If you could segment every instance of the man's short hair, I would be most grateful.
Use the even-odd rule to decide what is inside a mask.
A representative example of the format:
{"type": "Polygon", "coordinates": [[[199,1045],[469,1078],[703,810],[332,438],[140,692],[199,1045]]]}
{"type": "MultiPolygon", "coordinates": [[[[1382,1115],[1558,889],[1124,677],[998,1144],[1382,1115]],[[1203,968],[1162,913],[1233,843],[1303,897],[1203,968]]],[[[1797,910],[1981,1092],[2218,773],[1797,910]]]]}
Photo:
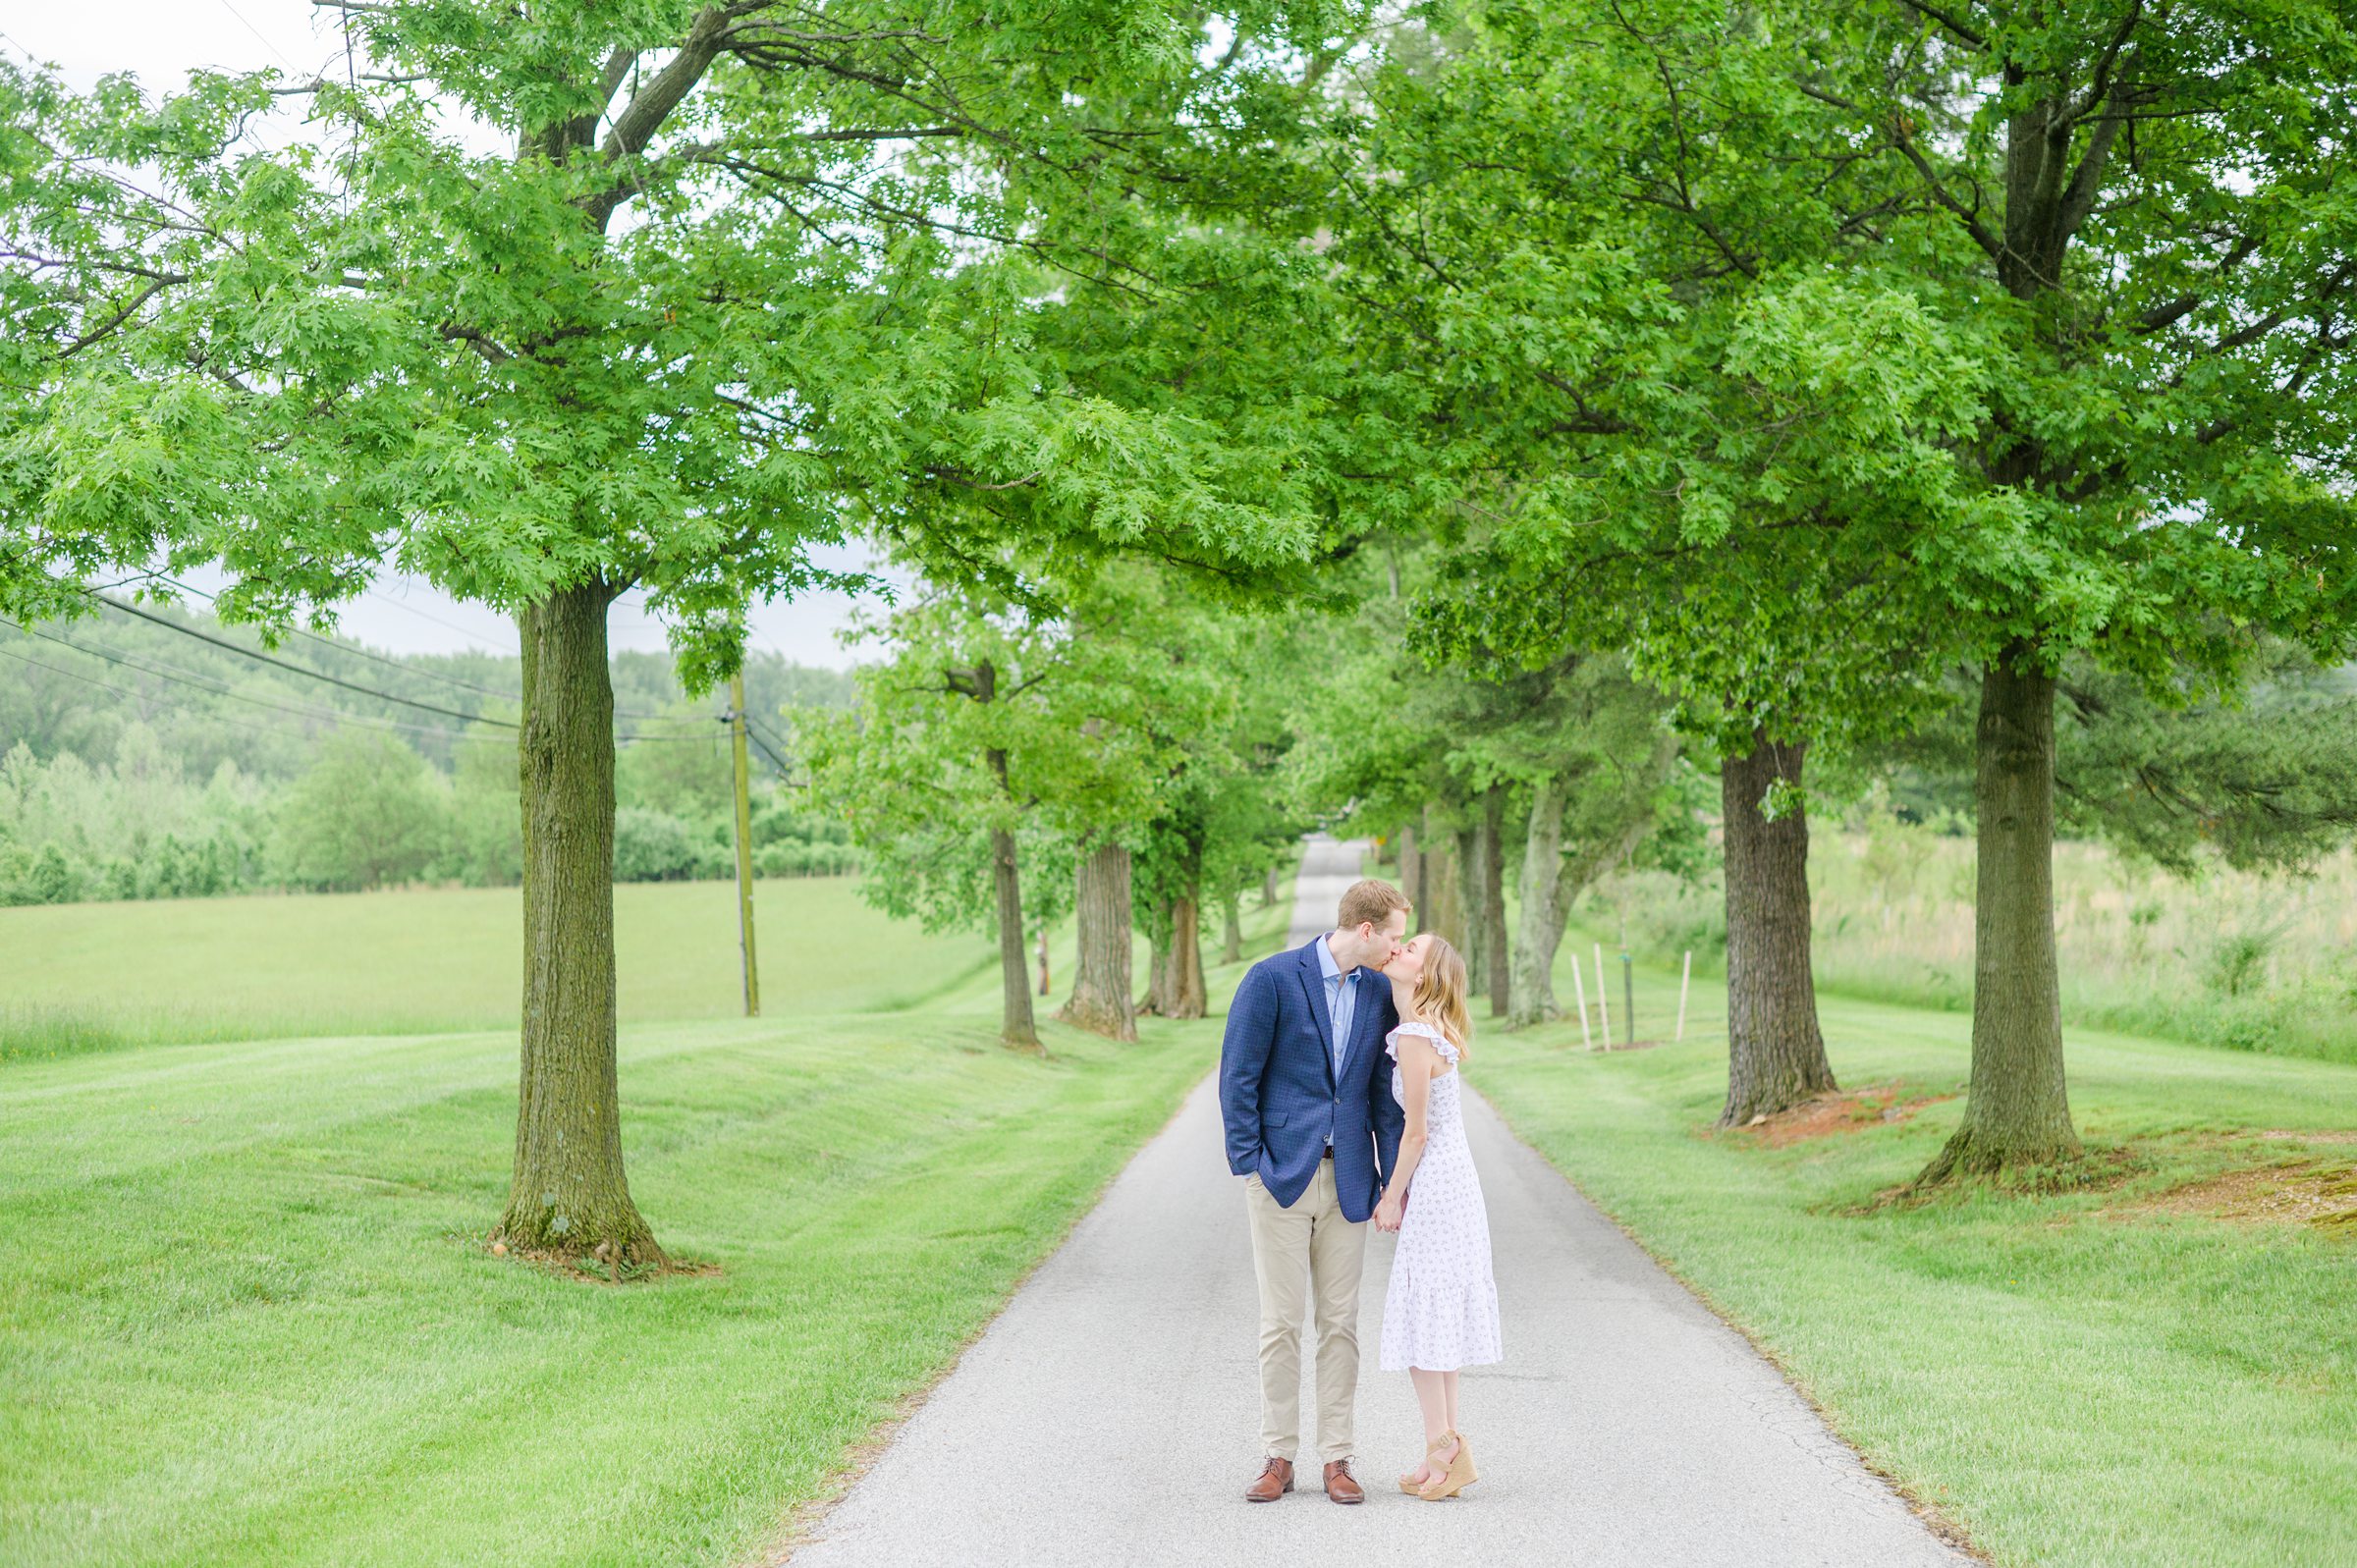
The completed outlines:
{"type": "Polygon", "coordinates": [[[1355,883],[1343,893],[1340,902],[1338,924],[1340,929],[1351,929],[1363,924],[1383,928],[1394,910],[1407,910],[1411,905],[1399,889],[1386,882],[1374,879],[1364,879],[1355,883]]]}

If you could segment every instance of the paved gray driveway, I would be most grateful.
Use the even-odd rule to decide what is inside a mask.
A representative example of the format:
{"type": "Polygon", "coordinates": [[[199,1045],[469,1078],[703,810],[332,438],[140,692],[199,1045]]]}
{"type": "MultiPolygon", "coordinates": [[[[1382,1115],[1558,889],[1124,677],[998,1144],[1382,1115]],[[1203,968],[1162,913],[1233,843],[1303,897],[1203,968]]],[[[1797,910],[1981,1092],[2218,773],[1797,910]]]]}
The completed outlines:
{"type": "MultiPolygon", "coordinates": [[[[1485,1476],[1460,1501],[1432,1505],[1398,1492],[1395,1476],[1417,1459],[1422,1431],[1405,1376],[1378,1373],[1374,1354],[1392,1238],[1372,1237],[1362,1300],[1359,1446],[1368,1505],[1343,1509],[1311,1487],[1268,1506],[1239,1498],[1258,1468],[1255,1295],[1241,1192],[1224,1164],[1214,1082],[1206,1080],[962,1360],[871,1469],[791,1558],[795,1568],[919,1568],[923,1565],[1201,1565],[1210,1568],[1540,1563],[1638,1568],[1908,1568],[1961,1565],[1837,1439],[1770,1366],[1636,1248],[1475,1098],[1467,1116],[1492,1218],[1507,1361],[1464,1374],[1463,1420],[1485,1476]]],[[[1299,887],[1298,940],[1321,928],[1357,866],[1356,846],[1318,844],[1299,887]]]]}

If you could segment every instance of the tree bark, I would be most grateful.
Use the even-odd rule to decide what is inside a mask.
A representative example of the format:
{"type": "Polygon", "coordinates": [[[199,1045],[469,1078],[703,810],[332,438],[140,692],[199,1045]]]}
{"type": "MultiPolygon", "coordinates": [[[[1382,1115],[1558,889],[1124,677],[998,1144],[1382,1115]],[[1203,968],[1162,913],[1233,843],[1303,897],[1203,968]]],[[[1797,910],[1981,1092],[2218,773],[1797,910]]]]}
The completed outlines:
{"type": "MultiPolygon", "coordinates": [[[[1019,872],[1014,836],[1004,828],[993,828],[990,838],[1003,981],[1002,1038],[1010,1048],[1039,1050],[1024,948],[1019,872]]],[[[1004,769],[1004,754],[994,750],[990,755],[995,769],[1004,769]]]]}
{"type": "Polygon", "coordinates": [[[1460,934],[1450,939],[1457,944],[1467,967],[1468,998],[1481,996],[1484,984],[1483,942],[1486,935],[1482,902],[1485,891],[1478,821],[1458,830],[1455,836],[1456,897],[1457,906],[1453,928],[1460,934]]]}
{"type": "Polygon", "coordinates": [[[1407,932],[1412,935],[1423,929],[1424,910],[1422,857],[1413,826],[1401,829],[1398,838],[1398,871],[1401,892],[1410,904],[1407,932]]]}
{"type": "Polygon", "coordinates": [[[1170,991],[1165,1016],[1179,1019],[1198,1019],[1207,1015],[1208,996],[1202,961],[1200,938],[1200,913],[1197,898],[1190,892],[1174,903],[1170,961],[1167,979],[1170,991]]]}
{"type": "Polygon", "coordinates": [[[1543,1022],[1561,1014],[1553,993],[1552,965],[1561,942],[1568,909],[1559,897],[1562,866],[1562,848],[1563,801],[1560,784],[1550,776],[1533,784],[1528,834],[1520,882],[1521,931],[1511,971],[1508,1021],[1515,1028],[1543,1022]]]}
{"type": "Polygon", "coordinates": [[[1431,931],[1460,949],[1464,947],[1464,933],[1461,863],[1455,852],[1455,836],[1438,826],[1436,806],[1426,804],[1421,842],[1427,846],[1422,855],[1424,893],[1430,905],[1429,915],[1422,923],[1423,929],[1431,931]]]}
{"type": "Polygon", "coordinates": [[[1260,894],[1260,906],[1266,908],[1275,905],[1279,892],[1279,869],[1273,866],[1265,874],[1260,894]]]}
{"type": "Polygon", "coordinates": [[[1552,968],[1562,938],[1570,906],[1581,890],[1628,856],[1653,826],[1652,796],[1677,754],[1676,736],[1664,732],[1642,771],[1624,780],[1619,820],[1608,832],[1571,851],[1567,865],[1562,840],[1566,800],[1561,781],[1549,778],[1534,784],[1521,889],[1522,928],[1511,970],[1509,1026],[1520,1027],[1560,1015],[1552,988],[1552,968]]]}
{"type": "Polygon", "coordinates": [[[1480,830],[1483,845],[1481,860],[1481,922],[1485,933],[1482,944],[1492,1017],[1507,1018],[1510,1004],[1510,952],[1504,889],[1504,815],[1507,802],[1507,790],[1501,784],[1488,790],[1480,830]]]}
{"type": "Polygon", "coordinates": [[[521,1011],[520,1094],[511,1192],[496,1238],[525,1253],[603,1257],[613,1269],[668,1263],[630,1195],[621,1147],[617,1067],[613,877],[615,816],[613,704],[605,617],[614,594],[603,582],[561,590],[521,612],[523,713],[518,752],[521,819],[524,973],[521,1011]]]}
{"type": "Polygon", "coordinates": [[[1918,1179],[1921,1184],[2076,1158],[2082,1151],[2068,1109],[2060,1025],[2052,877],[2055,679],[2035,669],[2033,650],[2017,643],[1985,669],[1976,734],[1977,862],[1975,982],[1971,1072],[1962,1124],[1918,1179]]]}
{"type": "Polygon", "coordinates": [[[1776,741],[1757,731],[1751,753],[1726,758],[1722,770],[1727,959],[1729,1080],[1719,1126],[1741,1126],[1756,1115],[1772,1114],[1837,1087],[1827,1057],[1818,1016],[1811,964],[1811,902],[1807,880],[1808,829],[1798,804],[1772,822],[1760,809],[1770,789],[1780,782],[1797,787],[1802,778],[1805,747],[1776,741]]]}
{"type": "Polygon", "coordinates": [[[1172,942],[1167,933],[1158,940],[1150,939],[1150,958],[1147,990],[1140,1010],[1156,1016],[1169,1016],[1174,1003],[1171,974],[1172,942]]]}
{"type": "Polygon", "coordinates": [[[1242,935],[1240,923],[1240,891],[1231,887],[1224,899],[1224,935],[1222,963],[1231,965],[1242,962],[1243,954],[1242,935]]]}
{"type": "Polygon", "coordinates": [[[1076,918],[1078,954],[1072,991],[1059,1016],[1074,1025],[1119,1041],[1137,1040],[1131,997],[1131,859],[1129,849],[1118,843],[1102,842],[1079,862],[1076,872],[1076,918]]]}

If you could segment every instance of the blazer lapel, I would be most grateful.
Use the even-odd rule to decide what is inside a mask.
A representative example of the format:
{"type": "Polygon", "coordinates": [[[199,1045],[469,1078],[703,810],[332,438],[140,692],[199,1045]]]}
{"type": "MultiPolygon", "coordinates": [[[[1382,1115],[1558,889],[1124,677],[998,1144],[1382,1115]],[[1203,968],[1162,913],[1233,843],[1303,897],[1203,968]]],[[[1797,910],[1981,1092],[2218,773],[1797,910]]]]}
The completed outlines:
{"type": "Polygon", "coordinates": [[[1362,968],[1355,983],[1356,997],[1349,1037],[1346,1041],[1343,1061],[1343,1070],[1345,1078],[1371,1023],[1379,1020],[1380,1006],[1374,991],[1374,981],[1379,977],[1362,968]]]}
{"type": "Polygon", "coordinates": [[[1333,1036],[1332,1018],[1325,1000],[1322,971],[1313,943],[1299,949],[1301,985],[1318,1028],[1320,1056],[1325,1068],[1330,1090],[1334,1086],[1336,1076],[1332,1046],[1333,1036]]]}

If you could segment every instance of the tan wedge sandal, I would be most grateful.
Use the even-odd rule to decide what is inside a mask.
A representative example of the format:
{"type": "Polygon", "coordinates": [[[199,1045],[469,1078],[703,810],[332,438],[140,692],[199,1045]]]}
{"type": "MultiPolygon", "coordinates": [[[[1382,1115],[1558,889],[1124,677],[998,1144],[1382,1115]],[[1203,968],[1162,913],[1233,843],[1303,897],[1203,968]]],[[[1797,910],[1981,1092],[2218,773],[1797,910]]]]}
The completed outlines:
{"type": "MultiPolygon", "coordinates": [[[[1425,1482],[1414,1482],[1403,1476],[1399,1478],[1401,1492],[1408,1494],[1419,1494],[1422,1487],[1433,1483],[1429,1480],[1425,1482]]],[[[1433,1458],[1447,1443],[1452,1434],[1444,1433],[1440,1438],[1436,1438],[1429,1444],[1426,1459],[1428,1469],[1433,1458]]],[[[1437,1477],[1432,1480],[1446,1479],[1443,1477],[1437,1477]]]]}
{"type": "Polygon", "coordinates": [[[1461,1433],[1451,1432],[1444,1436],[1454,1438],[1458,1449],[1447,1465],[1445,1474],[1418,1489],[1417,1495],[1424,1500],[1437,1501],[1453,1497],[1478,1479],[1470,1454],[1469,1445],[1461,1433]]]}

